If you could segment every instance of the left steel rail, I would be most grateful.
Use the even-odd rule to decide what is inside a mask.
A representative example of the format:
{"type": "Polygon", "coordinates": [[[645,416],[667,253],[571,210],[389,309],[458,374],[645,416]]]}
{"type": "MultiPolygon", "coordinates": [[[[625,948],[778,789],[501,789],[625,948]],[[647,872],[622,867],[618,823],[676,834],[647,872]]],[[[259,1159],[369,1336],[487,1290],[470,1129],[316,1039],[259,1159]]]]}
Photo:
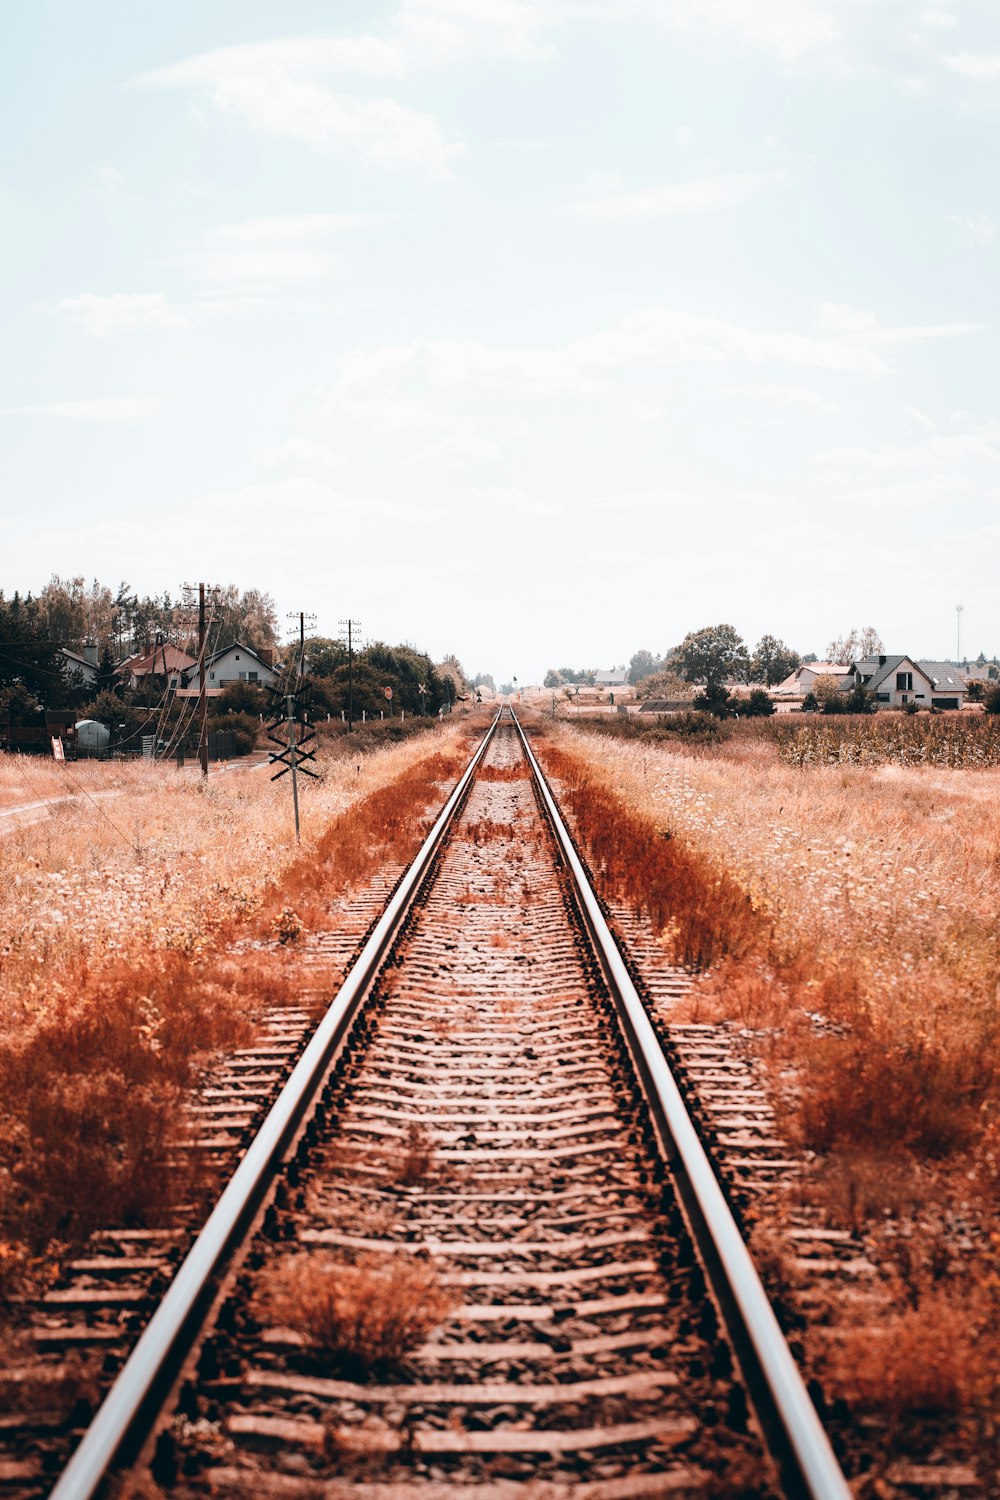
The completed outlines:
{"type": "Polygon", "coordinates": [[[359,956],[324,1015],[289,1078],[172,1281],[166,1293],[50,1495],[50,1500],[91,1500],[120,1456],[134,1454],[145,1440],[212,1305],[219,1282],[235,1252],[249,1232],[319,1094],[339,1050],[463,802],[500,719],[500,709],[359,956]]]}

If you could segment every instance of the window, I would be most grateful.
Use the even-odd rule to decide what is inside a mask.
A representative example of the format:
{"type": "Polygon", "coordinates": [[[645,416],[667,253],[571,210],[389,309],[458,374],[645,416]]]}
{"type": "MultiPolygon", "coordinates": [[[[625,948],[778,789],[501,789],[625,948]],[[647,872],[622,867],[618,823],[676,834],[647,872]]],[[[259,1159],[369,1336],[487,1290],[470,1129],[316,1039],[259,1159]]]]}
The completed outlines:
{"type": "Polygon", "coordinates": [[[913,675],[909,672],[897,672],[896,677],[896,691],[911,691],[913,684],[913,675]]]}
{"type": "Polygon", "coordinates": [[[247,674],[247,680],[252,683],[256,683],[259,680],[257,671],[249,671],[247,674]]]}

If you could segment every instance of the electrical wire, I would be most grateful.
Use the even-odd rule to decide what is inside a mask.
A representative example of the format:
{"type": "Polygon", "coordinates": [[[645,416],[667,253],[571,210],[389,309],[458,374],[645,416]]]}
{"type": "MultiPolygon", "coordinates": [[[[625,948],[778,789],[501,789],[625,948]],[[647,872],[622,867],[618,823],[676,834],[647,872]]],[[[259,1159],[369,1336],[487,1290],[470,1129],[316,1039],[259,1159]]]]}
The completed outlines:
{"type": "MultiPolygon", "coordinates": [[[[90,794],[69,772],[64,762],[55,762],[62,765],[63,774],[93,806],[96,810],[133,851],[138,853],[140,847],[136,840],[129,837],[113,820],[90,794]]],[[[14,755],[17,767],[30,790],[38,796],[39,788],[32,783],[23,764],[25,757],[18,755],[14,755]]],[[[40,801],[46,802],[50,800],[46,797],[39,797],[40,801]]]]}

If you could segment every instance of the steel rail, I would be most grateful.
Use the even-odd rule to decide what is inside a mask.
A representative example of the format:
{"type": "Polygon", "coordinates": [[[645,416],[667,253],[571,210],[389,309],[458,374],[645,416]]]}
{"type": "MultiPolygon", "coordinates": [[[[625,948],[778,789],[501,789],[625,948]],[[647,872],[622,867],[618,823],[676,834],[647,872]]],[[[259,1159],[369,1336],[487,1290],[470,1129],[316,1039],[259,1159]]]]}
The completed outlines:
{"type": "Polygon", "coordinates": [[[512,707],[511,712],[559,847],[569,869],[581,914],[590,934],[607,981],[654,1120],[664,1154],[677,1181],[683,1203],[755,1405],[790,1494],[816,1500],[851,1500],[851,1493],[698,1134],[643,1003],[637,991],[543,773],[512,707]]]}
{"type": "Polygon", "coordinates": [[[250,1229],[282,1163],[323,1084],[329,1068],[396,935],[463,800],[500,719],[500,709],[346,979],[338,991],[251,1144],[169,1286],[163,1298],[50,1495],[50,1500],[91,1500],[118,1456],[141,1444],[165,1399],[211,1302],[217,1278],[250,1229]]]}

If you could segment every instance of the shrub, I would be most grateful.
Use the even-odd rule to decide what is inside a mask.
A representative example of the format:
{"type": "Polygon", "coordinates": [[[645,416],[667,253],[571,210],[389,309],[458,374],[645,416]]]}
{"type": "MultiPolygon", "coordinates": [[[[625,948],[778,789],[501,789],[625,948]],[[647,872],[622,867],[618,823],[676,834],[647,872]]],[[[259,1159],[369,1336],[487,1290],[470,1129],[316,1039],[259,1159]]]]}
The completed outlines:
{"type": "Polygon", "coordinates": [[[990,714],[1000,714],[1000,684],[987,689],[983,694],[982,701],[986,712],[990,714]]]}
{"type": "Polygon", "coordinates": [[[322,1352],[361,1372],[395,1362],[419,1346],[450,1311],[453,1301],[441,1286],[435,1267],[405,1251],[361,1258],[356,1264],[345,1264],[322,1252],[303,1252],[284,1259],[270,1275],[258,1300],[257,1313],[305,1335],[322,1352]]]}
{"type": "Polygon", "coordinates": [[[769,717],[776,712],[775,706],[768,692],[760,687],[752,690],[747,699],[738,705],[738,713],[746,717],[769,717]]]}

